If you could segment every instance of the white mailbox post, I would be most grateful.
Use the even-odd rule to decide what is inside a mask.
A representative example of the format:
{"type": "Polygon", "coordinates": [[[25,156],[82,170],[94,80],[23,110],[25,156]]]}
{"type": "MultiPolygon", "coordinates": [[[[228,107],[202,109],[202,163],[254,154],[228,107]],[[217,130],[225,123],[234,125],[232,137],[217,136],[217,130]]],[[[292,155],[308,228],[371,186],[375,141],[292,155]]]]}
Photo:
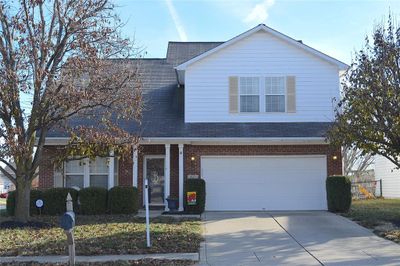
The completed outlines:
{"type": "Polygon", "coordinates": [[[65,233],[67,237],[68,246],[69,254],[69,264],[70,266],[74,266],[75,264],[75,244],[73,232],[73,229],[75,225],[75,215],[73,211],[73,204],[71,196],[69,192],[66,199],[66,212],[61,216],[60,223],[61,228],[63,228],[65,233]]]}
{"type": "Polygon", "coordinates": [[[145,182],[145,203],[146,221],[146,231],[147,247],[151,247],[150,237],[150,233],[149,216],[149,204],[148,185],[148,180],[146,177],[145,182]]]}

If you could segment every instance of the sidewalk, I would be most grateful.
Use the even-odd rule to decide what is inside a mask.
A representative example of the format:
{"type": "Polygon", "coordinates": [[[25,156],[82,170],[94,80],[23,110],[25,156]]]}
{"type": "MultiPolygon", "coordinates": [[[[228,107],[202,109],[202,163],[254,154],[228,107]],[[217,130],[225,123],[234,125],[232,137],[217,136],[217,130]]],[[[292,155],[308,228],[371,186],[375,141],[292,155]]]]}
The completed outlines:
{"type": "MultiPolygon", "coordinates": [[[[101,262],[121,261],[137,260],[148,259],[171,260],[186,260],[199,261],[199,253],[165,253],[163,254],[153,254],[131,255],[111,255],[89,256],[76,256],[76,262],[101,262]]],[[[53,263],[68,262],[68,256],[63,256],[28,256],[6,257],[0,257],[0,263],[21,262],[28,262],[49,263],[53,263]]]]}

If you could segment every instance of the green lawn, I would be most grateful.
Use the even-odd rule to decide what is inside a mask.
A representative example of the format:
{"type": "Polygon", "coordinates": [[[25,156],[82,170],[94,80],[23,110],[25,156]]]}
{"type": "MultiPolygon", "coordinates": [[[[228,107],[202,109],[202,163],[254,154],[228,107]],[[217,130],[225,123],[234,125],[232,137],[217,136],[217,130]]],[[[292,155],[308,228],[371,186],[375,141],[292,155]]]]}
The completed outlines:
{"type": "Polygon", "coordinates": [[[356,221],[360,224],[368,228],[372,229],[379,235],[396,242],[400,242],[400,199],[372,199],[368,200],[361,200],[353,201],[351,209],[347,214],[343,215],[356,221]]]}
{"type": "MultiPolygon", "coordinates": [[[[146,248],[145,227],[145,219],[127,215],[81,216],[77,215],[77,225],[75,229],[76,251],[78,255],[119,254],[167,253],[182,252],[198,252],[202,239],[200,223],[199,219],[181,219],[165,217],[155,218],[151,220],[151,232],[152,248],[146,248]]],[[[67,254],[67,248],[66,237],[62,229],[58,228],[58,221],[59,217],[42,217],[34,219],[52,224],[55,227],[44,229],[33,229],[29,228],[21,229],[6,229],[0,230],[0,256],[35,255],[46,255],[67,254]]]]}

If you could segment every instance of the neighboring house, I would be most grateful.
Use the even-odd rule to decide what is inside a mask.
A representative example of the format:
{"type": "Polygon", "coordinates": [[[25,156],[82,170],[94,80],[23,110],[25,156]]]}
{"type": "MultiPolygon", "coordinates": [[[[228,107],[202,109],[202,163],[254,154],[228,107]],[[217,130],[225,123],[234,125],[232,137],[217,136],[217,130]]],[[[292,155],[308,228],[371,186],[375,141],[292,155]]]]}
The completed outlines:
{"type": "Polygon", "coordinates": [[[375,156],[375,179],[378,180],[382,179],[382,196],[386,198],[400,198],[400,170],[389,160],[382,156],[375,156]]]}
{"type": "Polygon", "coordinates": [[[166,59],[132,59],[131,64],[140,63],[145,104],[141,128],[133,123],[126,127],[132,132],[141,132],[140,148],[134,150],[131,156],[118,160],[110,158],[99,158],[91,162],[87,159],[80,161],[69,161],[59,168],[52,165],[51,160],[57,145],[64,145],[68,137],[62,132],[51,132],[47,139],[44,160],[40,166],[40,187],[66,186],[71,187],[101,186],[109,188],[116,185],[137,187],[143,200],[143,177],[149,178],[151,186],[151,205],[164,206],[166,196],[179,197],[179,206],[182,211],[184,197],[184,180],[188,178],[203,178],[206,182],[206,210],[327,210],[325,186],[326,176],[343,173],[340,149],[332,149],[325,141],[325,134],[334,119],[334,100],[340,97],[340,72],[346,69],[347,65],[264,25],[258,26],[226,42],[169,42],[166,59]]]}
{"type": "MultiPolygon", "coordinates": [[[[10,191],[15,190],[15,187],[11,180],[5,175],[1,172],[0,173],[0,193],[4,193],[10,191]]],[[[12,173],[11,169],[8,167],[7,167],[4,169],[10,173],[12,173]]]]}

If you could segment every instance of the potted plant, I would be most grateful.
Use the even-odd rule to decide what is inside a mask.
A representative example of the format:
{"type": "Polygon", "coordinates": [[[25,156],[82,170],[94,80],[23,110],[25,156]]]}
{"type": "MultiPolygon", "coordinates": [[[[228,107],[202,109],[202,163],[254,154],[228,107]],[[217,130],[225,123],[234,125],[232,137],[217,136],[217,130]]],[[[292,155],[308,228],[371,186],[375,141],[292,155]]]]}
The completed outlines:
{"type": "Polygon", "coordinates": [[[171,212],[176,212],[178,210],[179,202],[178,198],[172,197],[168,196],[170,197],[167,197],[168,207],[171,212]]]}

